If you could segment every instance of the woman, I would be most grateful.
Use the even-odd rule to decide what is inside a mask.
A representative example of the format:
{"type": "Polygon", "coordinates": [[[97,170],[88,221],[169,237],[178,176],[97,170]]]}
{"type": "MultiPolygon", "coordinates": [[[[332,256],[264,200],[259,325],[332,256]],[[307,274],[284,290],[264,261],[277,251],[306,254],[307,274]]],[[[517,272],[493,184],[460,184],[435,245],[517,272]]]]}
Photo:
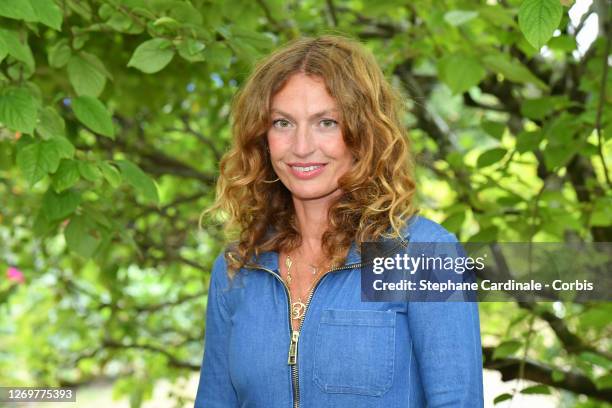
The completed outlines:
{"type": "Polygon", "coordinates": [[[195,408],[232,407],[482,407],[482,368],[478,310],[476,303],[361,302],[359,243],[389,238],[401,242],[457,242],[456,237],[434,222],[417,215],[413,200],[415,189],[408,141],[401,120],[401,99],[385,79],[373,56],[359,43],[342,37],[328,35],[315,38],[300,38],[279,49],[259,63],[232,104],[234,145],[221,162],[215,209],[225,210],[227,230],[235,234],[235,240],[215,261],[211,277],[206,318],[205,350],[195,408]]]}

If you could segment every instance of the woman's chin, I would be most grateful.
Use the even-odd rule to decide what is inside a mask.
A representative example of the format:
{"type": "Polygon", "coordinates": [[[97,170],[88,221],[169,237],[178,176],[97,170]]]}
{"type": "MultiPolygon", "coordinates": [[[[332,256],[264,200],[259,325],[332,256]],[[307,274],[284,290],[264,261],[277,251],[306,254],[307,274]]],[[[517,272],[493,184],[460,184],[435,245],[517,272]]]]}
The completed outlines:
{"type": "Polygon", "coordinates": [[[340,190],[336,188],[331,189],[296,189],[290,190],[292,195],[294,199],[305,201],[309,201],[321,199],[326,199],[333,198],[340,195],[340,190]]]}

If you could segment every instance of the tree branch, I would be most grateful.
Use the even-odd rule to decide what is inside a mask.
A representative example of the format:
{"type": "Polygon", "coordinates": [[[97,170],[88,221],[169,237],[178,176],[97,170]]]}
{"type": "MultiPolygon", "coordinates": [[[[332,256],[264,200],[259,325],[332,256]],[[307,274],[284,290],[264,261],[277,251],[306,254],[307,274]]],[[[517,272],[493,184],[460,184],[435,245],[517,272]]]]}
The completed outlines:
{"type": "MultiPolygon", "coordinates": [[[[524,369],[522,378],[550,386],[567,390],[577,394],[582,394],[608,402],[612,402],[612,389],[598,389],[591,379],[579,373],[557,369],[532,361],[526,360],[524,364],[524,369]],[[561,372],[563,375],[560,381],[553,380],[553,371],[561,372]]],[[[521,362],[521,359],[513,358],[501,358],[493,359],[494,347],[483,347],[484,364],[484,368],[499,371],[502,375],[502,380],[507,381],[518,379],[521,362]]]]}
{"type": "Polygon", "coordinates": [[[336,27],[338,26],[338,19],[337,19],[335,7],[332,0],[326,0],[326,3],[327,7],[332,23],[333,26],[336,27]]]}
{"type": "Polygon", "coordinates": [[[168,351],[159,347],[147,344],[125,344],[112,340],[104,340],[102,346],[107,348],[114,349],[133,349],[144,350],[153,352],[161,354],[167,357],[169,365],[176,368],[181,368],[196,371],[200,370],[200,365],[180,360],[176,358],[168,351]]]}

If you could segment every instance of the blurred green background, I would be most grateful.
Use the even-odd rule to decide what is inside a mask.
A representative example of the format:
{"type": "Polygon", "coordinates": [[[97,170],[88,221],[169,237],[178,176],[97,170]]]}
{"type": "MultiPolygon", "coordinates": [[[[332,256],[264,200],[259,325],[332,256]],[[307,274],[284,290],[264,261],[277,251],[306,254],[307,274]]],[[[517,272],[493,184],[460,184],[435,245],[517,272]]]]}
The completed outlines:
{"type": "MultiPolygon", "coordinates": [[[[536,0],[366,1],[0,0],[0,386],[79,386],[79,407],[111,406],[114,395],[116,407],[179,407],[192,405],[203,351],[205,305],[211,263],[222,247],[222,229],[209,222],[198,228],[198,215],[212,203],[219,159],[229,145],[229,103],[258,58],[296,36],[335,33],[357,38],[374,53],[387,76],[404,95],[409,112],[405,119],[418,164],[419,203],[423,214],[441,223],[463,241],[536,242],[612,241],[610,176],[612,76],[610,72],[611,10],[609,1],[536,0]]],[[[487,407],[604,407],[612,402],[611,303],[543,303],[480,303],[487,407]]]]}

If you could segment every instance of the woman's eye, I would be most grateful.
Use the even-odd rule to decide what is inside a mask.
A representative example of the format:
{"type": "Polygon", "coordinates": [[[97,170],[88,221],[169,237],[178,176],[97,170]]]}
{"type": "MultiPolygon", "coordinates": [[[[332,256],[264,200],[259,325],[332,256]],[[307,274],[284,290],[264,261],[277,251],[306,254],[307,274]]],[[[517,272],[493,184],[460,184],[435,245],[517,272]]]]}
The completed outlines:
{"type": "Polygon", "coordinates": [[[321,124],[324,126],[322,127],[328,128],[333,127],[337,125],[337,121],[330,119],[325,119],[321,121],[321,124]]]}
{"type": "Polygon", "coordinates": [[[289,126],[291,124],[286,120],[282,119],[278,119],[274,121],[273,122],[273,126],[277,127],[278,128],[285,128],[289,126]]]}

